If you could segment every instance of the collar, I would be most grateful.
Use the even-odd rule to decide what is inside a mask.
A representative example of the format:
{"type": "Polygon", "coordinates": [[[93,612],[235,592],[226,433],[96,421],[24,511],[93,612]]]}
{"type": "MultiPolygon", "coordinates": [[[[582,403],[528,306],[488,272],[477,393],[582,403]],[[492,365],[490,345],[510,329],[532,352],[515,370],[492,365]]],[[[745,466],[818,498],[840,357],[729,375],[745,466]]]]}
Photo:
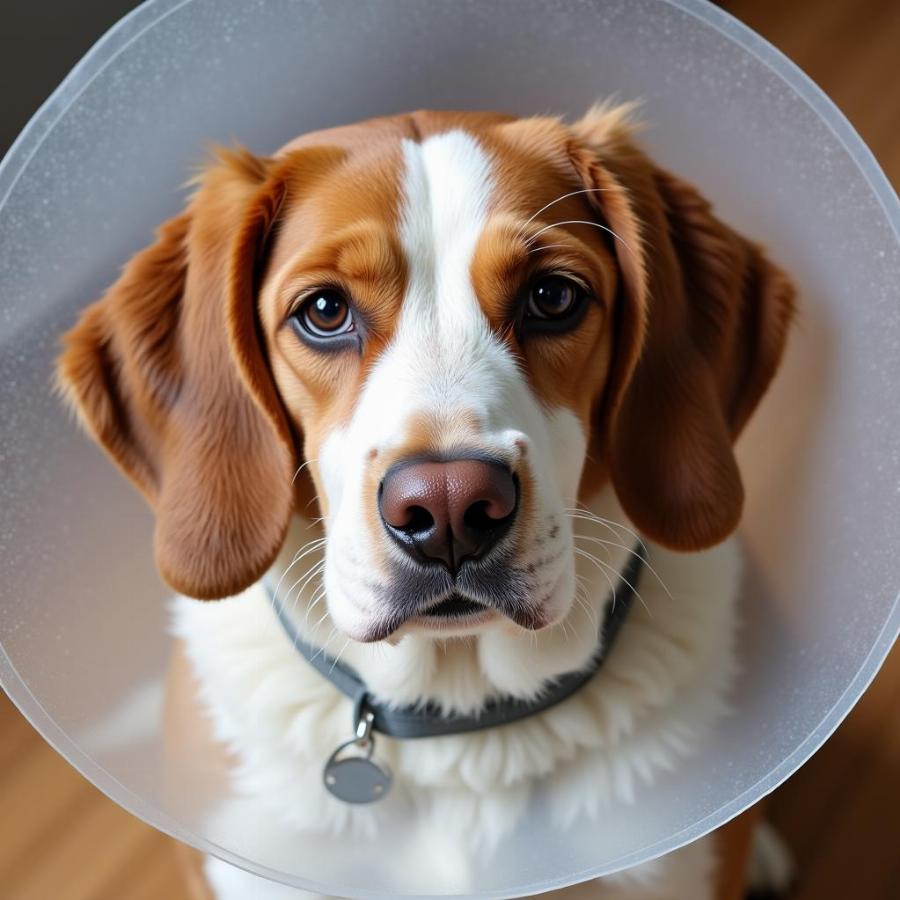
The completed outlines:
{"type": "Polygon", "coordinates": [[[598,650],[584,668],[551,678],[536,697],[524,699],[505,694],[491,698],[474,714],[445,712],[432,703],[395,706],[373,697],[357,672],[305,639],[299,632],[268,582],[264,582],[266,592],[281,624],[296,650],[326,679],[353,701],[353,733],[376,731],[398,739],[414,739],[458,734],[498,727],[541,713],[572,696],[592,679],[610,653],[621,628],[632,607],[641,573],[646,561],[646,547],[639,540],[607,601],[599,635],[598,650]]]}

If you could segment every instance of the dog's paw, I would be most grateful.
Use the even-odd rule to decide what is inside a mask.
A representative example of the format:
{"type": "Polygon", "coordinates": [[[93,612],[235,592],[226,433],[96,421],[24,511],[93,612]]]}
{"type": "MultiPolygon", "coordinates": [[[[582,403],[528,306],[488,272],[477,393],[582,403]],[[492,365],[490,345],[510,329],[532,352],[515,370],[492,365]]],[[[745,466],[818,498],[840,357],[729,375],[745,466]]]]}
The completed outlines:
{"type": "Polygon", "coordinates": [[[793,858],[786,844],[770,824],[763,821],[755,829],[748,869],[746,900],[783,900],[787,895],[794,882],[796,873],[793,858]]]}

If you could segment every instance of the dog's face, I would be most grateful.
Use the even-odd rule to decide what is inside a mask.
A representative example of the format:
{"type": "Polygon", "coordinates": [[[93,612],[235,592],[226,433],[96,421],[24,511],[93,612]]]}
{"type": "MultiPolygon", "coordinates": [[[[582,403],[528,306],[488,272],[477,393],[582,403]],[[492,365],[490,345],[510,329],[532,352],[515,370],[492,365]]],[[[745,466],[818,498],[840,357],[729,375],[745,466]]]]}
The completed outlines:
{"type": "MultiPolygon", "coordinates": [[[[461,632],[503,615],[531,630],[564,617],[574,596],[574,558],[568,512],[574,507],[592,423],[608,375],[618,274],[608,233],[592,224],[590,207],[575,190],[551,152],[526,158],[517,136],[501,129],[456,128],[417,138],[399,122],[396,132],[347,155],[284,214],[260,293],[261,322],[276,385],[294,423],[304,435],[304,449],[327,523],[326,597],[334,623],[358,640],[377,640],[401,627],[461,632]],[[516,170],[528,170],[528,179],[515,178],[516,170]],[[577,219],[589,224],[553,225],[577,219]]],[[[364,145],[368,126],[344,137],[364,145]]]]}
{"type": "Polygon", "coordinates": [[[187,212],[172,222],[70,334],[59,369],[88,426],[157,507],[157,558],[174,587],[199,598],[233,594],[259,577],[278,551],[291,512],[308,513],[307,477],[326,525],[325,587],[329,612],[336,626],[358,641],[376,641],[405,629],[444,636],[500,625],[538,631],[564,619],[576,596],[571,513],[595,491],[612,484],[629,518],[648,536],[676,549],[700,549],[726,537],[739,518],[743,492],[730,446],[774,374],[783,345],[793,291],[759,251],[716,220],[694,190],[655,168],[635,147],[622,109],[597,109],[571,129],[549,119],[516,120],[494,115],[419,113],[322,132],[297,140],[271,161],[229,154],[207,173],[187,212]]]}

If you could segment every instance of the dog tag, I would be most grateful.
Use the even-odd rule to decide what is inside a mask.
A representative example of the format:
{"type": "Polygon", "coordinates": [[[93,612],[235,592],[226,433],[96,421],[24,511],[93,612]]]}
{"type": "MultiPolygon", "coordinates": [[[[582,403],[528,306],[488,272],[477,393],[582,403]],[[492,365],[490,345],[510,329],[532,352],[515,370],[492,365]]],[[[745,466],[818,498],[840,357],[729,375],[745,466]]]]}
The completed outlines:
{"type": "Polygon", "coordinates": [[[371,712],[366,711],[358,723],[356,736],[338,747],[329,758],[324,767],[323,780],[326,788],[333,796],[347,803],[362,804],[374,802],[383,798],[389,792],[392,782],[392,776],[387,766],[374,760],[374,738],[371,734],[373,716],[371,712]]]}

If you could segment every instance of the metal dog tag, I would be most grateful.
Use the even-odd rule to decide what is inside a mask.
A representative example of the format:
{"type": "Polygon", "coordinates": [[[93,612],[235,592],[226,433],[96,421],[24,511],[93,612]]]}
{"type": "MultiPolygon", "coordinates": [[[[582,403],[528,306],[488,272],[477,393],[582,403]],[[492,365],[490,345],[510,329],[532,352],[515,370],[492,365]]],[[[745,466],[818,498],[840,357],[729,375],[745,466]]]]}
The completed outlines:
{"type": "Polygon", "coordinates": [[[387,766],[374,760],[373,756],[375,740],[371,733],[374,718],[371,712],[365,710],[357,726],[356,736],[338,747],[329,758],[324,767],[323,780],[326,788],[333,796],[347,803],[360,804],[370,803],[381,799],[389,792],[392,782],[392,774],[387,766]],[[352,755],[346,755],[351,750],[357,751],[352,755]]]}

